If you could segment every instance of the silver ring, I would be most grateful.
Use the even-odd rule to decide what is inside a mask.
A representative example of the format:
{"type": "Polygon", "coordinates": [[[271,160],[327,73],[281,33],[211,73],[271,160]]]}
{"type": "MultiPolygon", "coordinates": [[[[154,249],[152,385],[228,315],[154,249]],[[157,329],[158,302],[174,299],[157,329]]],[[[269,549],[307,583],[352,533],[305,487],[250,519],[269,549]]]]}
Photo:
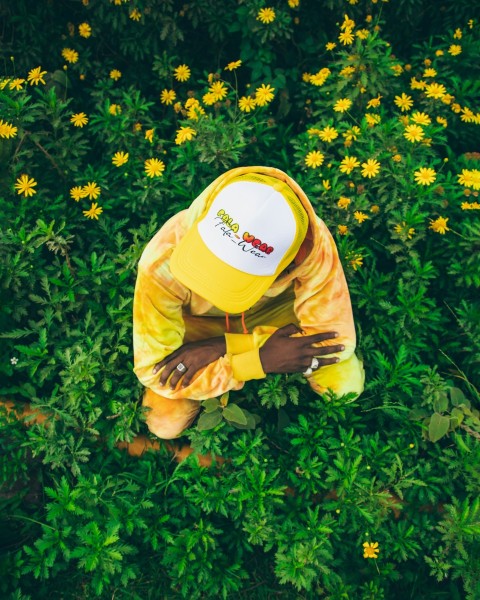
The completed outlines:
{"type": "Polygon", "coordinates": [[[186,371],[187,367],[182,363],[179,363],[176,367],[176,369],[180,372],[182,372],[186,371]]]}
{"type": "Polygon", "coordinates": [[[309,367],[304,373],[303,371],[303,375],[306,376],[310,376],[313,372],[312,368],[309,367]]]}
{"type": "Polygon", "coordinates": [[[313,357],[310,368],[313,370],[314,370],[318,369],[319,365],[319,362],[317,358],[315,357],[313,357]]]}

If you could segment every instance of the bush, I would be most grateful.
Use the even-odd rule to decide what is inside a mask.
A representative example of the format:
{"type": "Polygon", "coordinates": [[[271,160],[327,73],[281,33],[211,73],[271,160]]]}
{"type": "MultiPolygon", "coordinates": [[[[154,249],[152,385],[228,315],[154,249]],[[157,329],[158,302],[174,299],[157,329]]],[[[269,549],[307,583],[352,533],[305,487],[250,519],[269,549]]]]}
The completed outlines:
{"type": "Polygon", "coordinates": [[[479,597],[480,477],[479,359],[480,316],[478,253],[480,249],[478,124],[480,31],[465,2],[438,14],[428,2],[407,5],[327,2],[323,8],[292,0],[267,6],[257,0],[218,3],[200,0],[181,6],[169,1],[84,0],[80,3],[28,3],[23,0],[0,8],[6,17],[0,97],[1,315],[1,510],[2,544],[0,589],[4,598],[178,598],[470,598],[479,597]],[[136,458],[121,448],[146,431],[141,403],[142,389],[132,372],[131,315],[136,264],[145,245],[167,218],[187,206],[214,177],[235,166],[267,163],[286,171],[300,183],[335,236],[350,288],[368,382],[361,398],[313,395],[301,376],[271,376],[225,398],[206,401],[200,419],[185,436],[196,452],[218,457],[210,468],[201,467],[195,454],[178,464],[165,444],[136,458]],[[20,413],[26,404],[47,419],[17,418],[8,399],[20,413]],[[420,24],[434,11],[426,36],[419,37],[420,24]]]}

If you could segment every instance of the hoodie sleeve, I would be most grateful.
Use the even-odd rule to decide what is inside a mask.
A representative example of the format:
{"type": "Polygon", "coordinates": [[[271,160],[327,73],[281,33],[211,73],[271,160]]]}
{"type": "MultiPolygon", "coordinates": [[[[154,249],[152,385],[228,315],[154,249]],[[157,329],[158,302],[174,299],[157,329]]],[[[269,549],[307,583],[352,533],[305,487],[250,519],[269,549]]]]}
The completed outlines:
{"type": "Polygon", "coordinates": [[[302,329],[308,334],[336,331],[340,334],[334,341],[328,340],[318,345],[344,344],[345,350],[337,355],[340,359],[339,363],[320,368],[309,377],[310,386],[316,391],[323,394],[329,388],[339,395],[351,392],[362,393],[364,384],[364,373],[362,363],[355,355],[356,337],[351,302],[346,280],[333,237],[322,220],[317,218],[315,226],[317,243],[314,251],[308,258],[305,265],[295,283],[295,311],[302,329]]]}

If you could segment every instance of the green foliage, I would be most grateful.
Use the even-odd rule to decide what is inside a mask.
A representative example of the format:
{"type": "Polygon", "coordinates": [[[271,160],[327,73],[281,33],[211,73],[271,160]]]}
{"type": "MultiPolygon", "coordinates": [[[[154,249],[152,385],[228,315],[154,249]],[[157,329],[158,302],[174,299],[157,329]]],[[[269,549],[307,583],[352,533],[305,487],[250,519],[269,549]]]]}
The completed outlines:
{"type": "Polygon", "coordinates": [[[87,0],[67,3],[0,2],[3,18],[0,84],[0,340],[0,397],[21,411],[29,402],[32,413],[18,420],[3,401],[0,410],[0,595],[14,600],[112,598],[151,600],[162,598],[417,599],[479,598],[480,471],[479,364],[480,360],[478,123],[480,29],[466,0],[439,7],[427,1],[315,3],[195,0],[191,2],[87,0]],[[142,390],[133,373],[131,334],[136,265],[146,244],[170,216],[186,207],[218,174],[234,166],[268,164],[285,170],[299,182],[335,238],[349,285],[358,333],[358,349],[367,374],[363,395],[314,394],[299,373],[249,382],[241,390],[203,402],[199,418],[185,436],[196,453],[212,455],[213,467],[201,467],[195,453],[178,465],[164,445],[137,458],[118,447],[147,432],[141,405],[142,390]],[[415,177],[421,168],[434,170],[434,180],[422,186],[415,177]],[[276,14],[271,24],[258,19],[259,9],[272,7],[276,14]],[[183,82],[174,75],[180,64],[189,66],[192,75],[183,82]],[[378,557],[364,558],[365,544],[378,543],[378,557]],[[260,103],[262,85],[273,95],[260,103]],[[148,173],[152,158],[160,170],[148,173]],[[436,96],[433,82],[445,88],[436,96]],[[40,81],[31,80],[38,66],[40,81]]]}

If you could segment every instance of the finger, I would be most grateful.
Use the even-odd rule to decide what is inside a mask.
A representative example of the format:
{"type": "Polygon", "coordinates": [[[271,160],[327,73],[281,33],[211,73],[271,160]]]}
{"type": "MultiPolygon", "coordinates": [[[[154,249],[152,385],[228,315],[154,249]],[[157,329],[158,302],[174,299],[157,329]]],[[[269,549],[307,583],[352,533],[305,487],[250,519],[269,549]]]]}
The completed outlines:
{"type": "Polygon", "coordinates": [[[173,352],[157,363],[155,365],[153,369],[153,374],[155,374],[162,368],[171,361],[176,359],[178,356],[183,350],[181,347],[173,352]]]}
{"type": "Polygon", "coordinates": [[[317,368],[313,370],[315,371],[314,372],[323,366],[326,366],[338,363],[341,360],[337,357],[333,357],[331,358],[319,358],[317,359],[319,364],[317,368]]]}
{"type": "Polygon", "coordinates": [[[177,367],[180,364],[184,364],[180,355],[167,363],[164,368],[160,376],[160,381],[159,379],[161,385],[165,385],[167,382],[170,376],[176,372],[182,374],[183,372],[178,370],[177,367]]]}
{"type": "Polygon", "coordinates": [[[314,348],[315,352],[314,357],[317,357],[329,354],[332,354],[344,351],[345,350],[345,346],[340,344],[341,345],[327,346],[326,346],[314,348]]]}
{"type": "Polygon", "coordinates": [[[180,372],[179,370],[175,368],[172,373],[169,382],[169,386],[172,390],[176,388],[179,382],[185,375],[188,371],[188,369],[184,371],[180,372]]]}
{"type": "Polygon", "coordinates": [[[279,335],[283,336],[288,337],[294,334],[302,333],[302,329],[293,323],[291,323],[278,329],[276,333],[279,335]]]}
{"type": "Polygon", "coordinates": [[[331,332],[325,332],[316,334],[312,334],[305,336],[304,340],[307,340],[311,344],[317,343],[332,339],[339,337],[339,333],[337,332],[333,331],[331,332]]]}

